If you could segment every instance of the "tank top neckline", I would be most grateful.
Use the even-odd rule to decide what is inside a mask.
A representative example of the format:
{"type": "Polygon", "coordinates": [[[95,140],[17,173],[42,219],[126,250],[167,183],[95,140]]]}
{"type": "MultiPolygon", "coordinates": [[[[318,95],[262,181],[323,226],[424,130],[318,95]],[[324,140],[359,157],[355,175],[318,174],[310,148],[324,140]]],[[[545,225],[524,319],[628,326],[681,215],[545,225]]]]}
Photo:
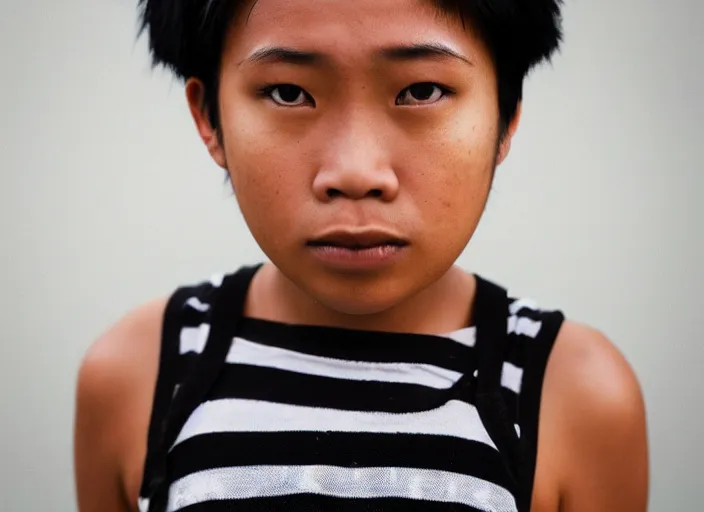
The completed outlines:
{"type": "MultiPolygon", "coordinates": [[[[470,273],[475,280],[475,289],[471,307],[463,326],[455,330],[439,333],[419,333],[407,331],[390,331],[317,324],[308,322],[302,323],[279,321],[241,314],[238,324],[238,331],[253,332],[268,332],[276,335],[280,339],[300,339],[312,336],[316,339],[329,339],[342,344],[372,342],[376,344],[390,343],[394,344],[400,341],[413,342],[420,344],[429,343],[450,339],[467,346],[473,346],[476,340],[477,332],[476,319],[477,313],[476,309],[479,296],[484,293],[491,284],[476,273],[470,273]]],[[[245,301],[256,273],[263,267],[262,263],[240,270],[244,275],[241,302],[245,301]]]]}

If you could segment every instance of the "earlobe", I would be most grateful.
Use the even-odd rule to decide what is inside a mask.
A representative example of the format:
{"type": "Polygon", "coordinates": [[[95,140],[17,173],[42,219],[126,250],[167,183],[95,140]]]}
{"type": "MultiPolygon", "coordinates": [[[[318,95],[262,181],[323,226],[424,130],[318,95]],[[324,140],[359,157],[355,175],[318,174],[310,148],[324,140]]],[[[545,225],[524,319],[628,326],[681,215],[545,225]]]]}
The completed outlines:
{"type": "Polygon", "coordinates": [[[503,137],[500,143],[499,149],[497,157],[497,165],[502,164],[508,155],[510,151],[511,143],[511,135],[507,132],[503,137]]]}
{"type": "Polygon", "coordinates": [[[216,128],[212,126],[205,103],[205,88],[202,82],[196,78],[192,78],[187,81],[185,89],[190,112],[195,123],[199,134],[209,153],[218,166],[227,169],[224,148],[216,128]]]}
{"type": "Polygon", "coordinates": [[[509,153],[511,148],[511,143],[520,122],[522,104],[519,102],[514,116],[510,122],[505,134],[504,134],[500,143],[497,158],[497,165],[500,165],[505,160],[509,153]]]}

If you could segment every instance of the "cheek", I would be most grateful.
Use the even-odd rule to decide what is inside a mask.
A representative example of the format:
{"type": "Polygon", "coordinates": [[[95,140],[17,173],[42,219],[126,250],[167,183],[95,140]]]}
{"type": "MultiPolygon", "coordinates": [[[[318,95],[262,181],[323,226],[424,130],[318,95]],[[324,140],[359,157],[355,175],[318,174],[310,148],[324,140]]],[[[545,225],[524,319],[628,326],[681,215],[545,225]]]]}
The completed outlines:
{"type": "Polygon", "coordinates": [[[463,231],[473,231],[480,217],[487,199],[492,179],[496,152],[496,129],[485,121],[492,117],[486,117],[480,122],[472,122],[465,117],[464,122],[454,122],[446,124],[444,128],[437,131],[437,136],[426,138],[424,143],[419,146],[416,141],[413,160],[408,163],[409,172],[406,181],[418,207],[423,213],[423,217],[429,220],[439,230],[464,228],[463,231]],[[416,169],[421,172],[415,172],[411,169],[416,169]]]}
{"type": "Polygon", "coordinates": [[[222,116],[222,127],[229,174],[237,200],[243,215],[254,237],[261,244],[268,246],[281,244],[294,226],[296,216],[290,214],[300,209],[306,181],[300,172],[303,168],[301,162],[301,152],[296,141],[289,137],[284,139],[268,128],[262,120],[245,109],[237,109],[222,116]]]}

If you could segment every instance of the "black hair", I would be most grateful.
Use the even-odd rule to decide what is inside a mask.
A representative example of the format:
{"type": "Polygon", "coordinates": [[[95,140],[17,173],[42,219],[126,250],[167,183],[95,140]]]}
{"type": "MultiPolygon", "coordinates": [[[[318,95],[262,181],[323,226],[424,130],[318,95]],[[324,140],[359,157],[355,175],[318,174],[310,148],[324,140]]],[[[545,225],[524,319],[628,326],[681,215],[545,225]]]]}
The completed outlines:
{"type": "MultiPolygon", "coordinates": [[[[544,60],[548,60],[558,48],[562,37],[560,7],[563,0],[434,0],[442,12],[457,15],[479,33],[492,55],[497,73],[500,122],[502,134],[516,113],[518,104],[522,97],[524,80],[530,70],[544,60]]],[[[141,30],[148,33],[153,64],[168,67],[179,79],[198,78],[204,83],[205,91],[204,104],[212,124],[217,128],[219,124],[217,98],[221,56],[228,29],[233,19],[246,3],[241,0],[138,0],[141,11],[141,30]]]]}

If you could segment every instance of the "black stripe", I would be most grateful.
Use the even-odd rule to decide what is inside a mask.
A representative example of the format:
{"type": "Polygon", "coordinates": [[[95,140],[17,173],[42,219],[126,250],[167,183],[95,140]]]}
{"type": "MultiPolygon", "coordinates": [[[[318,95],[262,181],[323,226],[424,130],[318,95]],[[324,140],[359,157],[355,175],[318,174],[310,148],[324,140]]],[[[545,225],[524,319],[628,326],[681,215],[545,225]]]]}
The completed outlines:
{"type": "Polygon", "coordinates": [[[505,355],[505,361],[511,363],[517,367],[522,368],[526,365],[526,361],[531,358],[536,349],[535,346],[541,343],[537,340],[545,335],[544,332],[549,326],[555,313],[554,312],[538,311],[527,309],[523,309],[518,318],[527,318],[534,321],[543,323],[535,338],[522,334],[518,334],[514,332],[508,335],[508,342],[507,351],[505,355]]]}
{"type": "MultiPolygon", "coordinates": [[[[530,345],[526,341],[526,337],[513,334],[509,334],[507,338],[507,343],[506,352],[504,358],[505,362],[510,363],[520,368],[524,367],[526,355],[526,351],[530,351],[530,345]]],[[[527,341],[534,341],[533,339],[529,339],[527,341]]]]}
{"type": "Polygon", "coordinates": [[[439,435],[320,432],[239,432],[208,434],[191,438],[177,445],[169,455],[170,482],[199,471],[225,467],[277,465],[289,466],[310,465],[327,465],[343,467],[393,467],[418,468],[445,471],[476,477],[508,489],[512,485],[499,453],[492,447],[480,442],[439,435]]]}
{"type": "MultiPolygon", "coordinates": [[[[237,364],[228,364],[223,368],[217,384],[210,394],[209,399],[237,398],[257,400],[268,400],[285,404],[352,410],[394,412],[398,413],[422,411],[437,407],[452,399],[458,399],[475,406],[474,398],[476,379],[471,379],[459,395],[451,394],[450,390],[437,389],[421,385],[372,381],[356,381],[304,374],[263,367],[237,364]]],[[[512,414],[512,420],[517,421],[520,396],[508,388],[502,388],[507,407],[512,414]]],[[[180,376],[185,375],[197,360],[198,354],[182,355],[176,365],[176,375],[180,376]]]]}
{"type": "Polygon", "coordinates": [[[182,327],[187,328],[198,328],[201,324],[211,322],[211,317],[210,310],[206,311],[200,311],[184,303],[183,310],[181,314],[182,322],[182,327]]]}
{"type": "Polygon", "coordinates": [[[293,372],[271,368],[239,364],[229,364],[223,368],[216,384],[208,396],[209,400],[231,398],[256,400],[302,406],[328,408],[346,410],[403,413],[424,411],[436,408],[454,398],[470,402],[474,394],[472,383],[460,396],[453,396],[449,389],[440,389],[414,384],[348,380],[293,372]]]}
{"type": "MultiPolygon", "coordinates": [[[[236,398],[262,400],[301,406],[324,407],[347,410],[376,411],[402,413],[428,410],[439,406],[451,399],[458,399],[474,405],[476,379],[470,379],[460,395],[452,394],[449,389],[437,389],[421,385],[372,381],[358,381],[311,375],[264,367],[238,364],[228,364],[223,367],[218,381],[208,398],[213,399],[236,398]]],[[[189,353],[180,356],[173,364],[177,383],[191,370],[200,356],[195,353],[189,353]]],[[[512,421],[517,422],[520,396],[508,388],[501,388],[512,421]]]]}
{"type": "MultiPolygon", "coordinates": [[[[280,389],[275,383],[283,384],[287,380],[296,380],[295,375],[300,375],[299,382],[295,386],[301,386],[310,397],[315,406],[325,401],[328,407],[356,410],[375,410],[393,412],[407,412],[425,410],[437,406],[447,400],[447,390],[437,389],[419,385],[376,382],[372,381],[354,381],[318,376],[307,376],[303,374],[261,367],[235,364],[228,364],[223,368],[222,375],[224,388],[216,387],[210,398],[244,398],[259,399],[273,388],[280,389]],[[351,396],[346,406],[340,401],[346,391],[340,391],[336,397],[331,390],[339,386],[346,387],[343,382],[353,382],[356,394],[366,393],[370,396],[351,396]],[[242,380],[232,375],[232,371],[243,372],[255,379],[265,378],[269,379],[257,384],[255,389],[250,381],[242,384],[242,380]],[[317,389],[319,385],[330,386],[330,392],[317,389]],[[323,395],[318,403],[314,397],[319,391],[323,395]],[[381,400],[389,394],[393,397],[381,400]],[[385,402],[381,405],[366,405],[380,403],[385,402]]],[[[172,372],[179,383],[198,360],[199,354],[189,353],[174,359],[172,372]]],[[[517,411],[520,403],[520,395],[507,388],[502,388],[509,411],[517,411]]],[[[472,385],[458,397],[464,401],[473,404],[474,386],[472,385]]],[[[295,399],[286,399],[282,397],[279,402],[302,405],[295,399]]],[[[293,382],[290,388],[283,389],[287,397],[294,388],[293,382]]]]}
{"type": "Polygon", "coordinates": [[[214,501],[204,502],[180,509],[177,512],[286,512],[295,511],[318,512],[483,512],[473,507],[461,504],[424,501],[397,498],[355,499],[348,499],[306,494],[299,495],[241,500],[214,501]]]}
{"type": "Polygon", "coordinates": [[[474,367],[475,360],[474,349],[444,336],[400,333],[358,331],[340,328],[285,324],[250,318],[243,318],[239,327],[237,336],[259,343],[309,354],[345,360],[377,362],[401,362],[429,364],[460,372],[474,367]]]}
{"type": "Polygon", "coordinates": [[[513,425],[518,424],[518,414],[521,400],[519,395],[509,389],[502,387],[500,391],[506,407],[507,418],[513,425]]]}

